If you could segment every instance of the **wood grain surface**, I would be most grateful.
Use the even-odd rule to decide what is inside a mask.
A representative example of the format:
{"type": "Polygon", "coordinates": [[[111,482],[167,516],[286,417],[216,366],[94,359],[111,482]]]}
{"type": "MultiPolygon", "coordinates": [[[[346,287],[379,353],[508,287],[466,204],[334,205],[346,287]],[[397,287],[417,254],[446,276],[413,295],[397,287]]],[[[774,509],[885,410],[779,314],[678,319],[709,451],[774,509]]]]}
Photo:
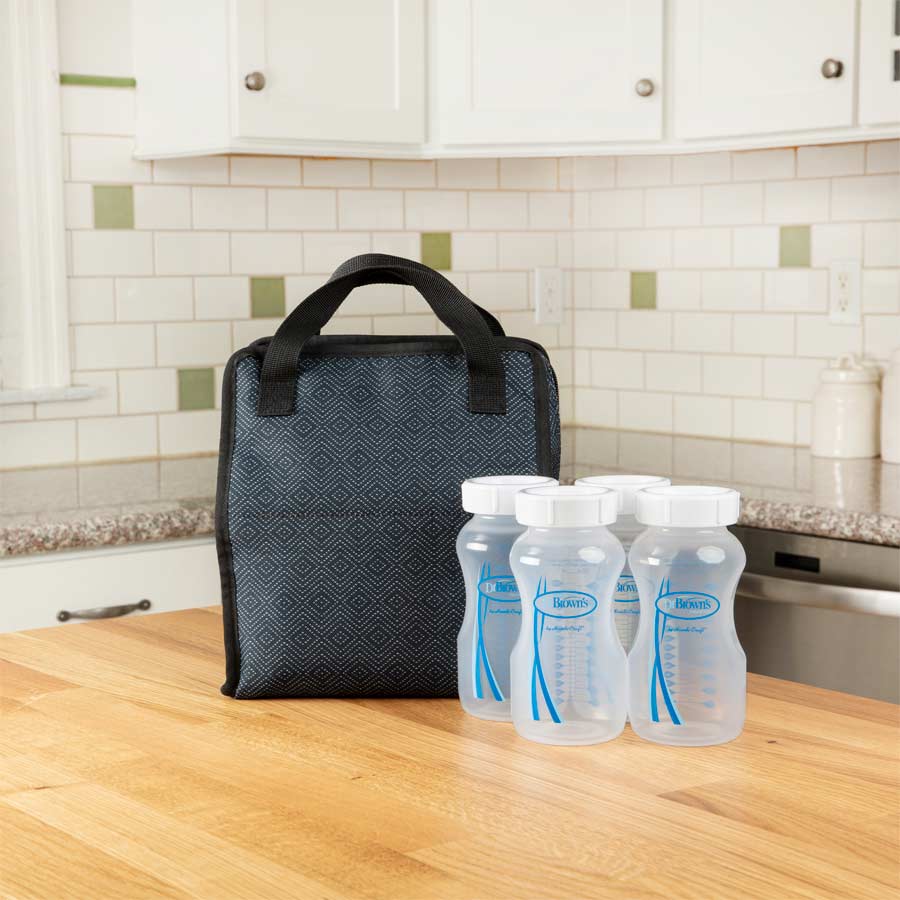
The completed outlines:
{"type": "Polygon", "coordinates": [[[628,730],[614,742],[592,747],[558,748],[525,742],[508,726],[467,717],[455,701],[391,700],[233,701],[217,691],[224,675],[219,611],[202,609],[0,635],[0,751],[0,896],[14,898],[412,898],[801,898],[878,898],[898,895],[898,707],[751,675],[747,727],[738,741],[715,748],[671,748],[642,742],[628,730]]]}

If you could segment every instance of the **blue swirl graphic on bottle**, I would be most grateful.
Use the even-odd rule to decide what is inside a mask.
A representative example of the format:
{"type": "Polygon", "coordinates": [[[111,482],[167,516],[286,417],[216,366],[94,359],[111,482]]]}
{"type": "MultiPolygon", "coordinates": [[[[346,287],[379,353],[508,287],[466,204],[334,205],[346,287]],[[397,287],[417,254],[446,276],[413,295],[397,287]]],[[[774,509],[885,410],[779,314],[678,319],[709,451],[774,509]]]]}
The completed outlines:
{"type": "Polygon", "coordinates": [[[485,699],[483,681],[486,680],[493,700],[500,702],[505,699],[491,664],[484,640],[485,620],[491,603],[511,604],[520,602],[518,587],[513,575],[507,572],[492,573],[490,564],[485,562],[481,567],[478,584],[478,598],[474,633],[473,674],[474,695],[479,699],[485,699]]]}

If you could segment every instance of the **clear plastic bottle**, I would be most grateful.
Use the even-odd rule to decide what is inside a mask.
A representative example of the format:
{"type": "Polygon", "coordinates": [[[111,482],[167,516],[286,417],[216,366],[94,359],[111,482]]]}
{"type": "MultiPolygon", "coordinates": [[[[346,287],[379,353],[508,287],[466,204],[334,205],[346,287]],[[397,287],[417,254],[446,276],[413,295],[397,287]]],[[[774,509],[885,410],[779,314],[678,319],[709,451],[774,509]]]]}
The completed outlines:
{"type": "Polygon", "coordinates": [[[525,529],[516,522],[514,500],[516,493],[527,487],[557,485],[556,479],[540,476],[510,476],[473,477],[461,484],[463,510],[473,514],[472,519],[460,530],[456,547],[466,586],[466,611],[457,642],[458,658],[458,692],[463,709],[475,717],[510,722],[509,683],[509,656],[519,632],[521,607],[518,589],[509,566],[509,555],[513,543],[525,529]]]}
{"type": "Polygon", "coordinates": [[[522,626],[511,657],[512,718],[518,733],[527,739],[547,744],[574,745],[601,743],[619,735],[624,727],[627,703],[626,658],[613,626],[612,595],[625,558],[621,545],[607,527],[616,517],[617,495],[605,489],[570,486],[528,489],[516,495],[516,519],[529,528],[513,545],[510,560],[522,597],[522,626]]]}
{"type": "Polygon", "coordinates": [[[640,606],[637,589],[627,558],[634,539],[646,529],[635,517],[635,494],[645,487],[670,485],[670,479],[661,476],[647,475],[599,475],[577,479],[575,485],[609,488],[618,494],[618,511],[616,520],[609,529],[620,541],[626,554],[626,560],[617,582],[614,598],[614,622],[618,636],[626,653],[630,651],[637,633],[640,614],[640,606]]]}
{"type": "Polygon", "coordinates": [[[644,489],[637,494],[637,520],[649,526],[633,543],[628,559],[640,592],[641,616],[637,638],[629,656],[629,717],[633,730],[644,739],[670,745],[699,746],[724,743],[737,737],[743,728],[746,700],[746,659],[735,632],[733,610],[735,590],[747,558],[739,541],[724,527],[737,521],[740,502],[738,491],[713,486],[670,486],[644,489]]]}

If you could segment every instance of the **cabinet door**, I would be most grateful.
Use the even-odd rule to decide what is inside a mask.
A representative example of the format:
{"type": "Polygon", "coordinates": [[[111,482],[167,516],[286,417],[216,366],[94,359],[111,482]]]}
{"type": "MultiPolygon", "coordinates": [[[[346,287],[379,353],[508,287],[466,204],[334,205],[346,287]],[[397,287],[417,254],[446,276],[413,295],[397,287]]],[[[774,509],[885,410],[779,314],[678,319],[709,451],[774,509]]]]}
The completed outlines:
{"type": "Polygon", "coordinates": [[[675,64],[675,137],[682,138],[729,136],[850,126],[853,122],[854,66],[856,5],[852,0],[672,0],[673,51],[675,64]],[[843,66],[839,77],[825,78],[821,68],[826,59],[838,60],[843,66]]]}
{"type": "Polygon", "coordinates": [[[235,137],[248,139],[315,142],[420,143],[424,140],[425,28],[424,0],[237,0],[235,7],[232,67],[235,137]],[[250,72],[262,72],[266,85],[260,90],[248,90],[244,80],[250,72]]]}
{"type": "Polygon", "coordinates": [[[441,144],[544,144],[659,139],[661,132],[662,0],[568,0],[564,3],[550,3],[545,0],[435,0],[432,9],[436,115],[434,140],[441,144]],[[638,96],[634,85],[643,78],[652,81],[655,89],[649,96],[638,96]]]}
{"type": "Polygon", "coordinates": [[[859,120],[862,125],[892,124],[900,121],[900,5],[894,0],[862,0],[860,24],[860,63],[859,120]]]}

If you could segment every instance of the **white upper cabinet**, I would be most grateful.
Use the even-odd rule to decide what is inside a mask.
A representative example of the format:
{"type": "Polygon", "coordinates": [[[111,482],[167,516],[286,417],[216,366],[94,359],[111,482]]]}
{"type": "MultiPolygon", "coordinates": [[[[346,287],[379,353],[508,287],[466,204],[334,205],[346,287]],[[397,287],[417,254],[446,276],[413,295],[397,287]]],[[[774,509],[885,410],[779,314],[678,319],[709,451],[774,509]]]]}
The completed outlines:
{"type": "Polygon", "coordinates": [[[433,93],[432,140],[439,145],[551,145],[660,139],[662,118],[662,0],[567,0],[561,4],[540,0],[433,0],[431,7],[433,93]],[[642,78],[641,96],[635,87],[642,78]]]}
{"type": "Polygon", "coordinates": [[[859,101],[859,120],[862,125],[878,125],[900,121],[900,5],[894,0],[861,0],[860,32],[859,101]]]}
{"type": "Polygon", "coordinates": [[[856,3],[852,0],[671,0],[674,70],[674,139],[703,138],[840,128],[854,124],[856,3]]]}

